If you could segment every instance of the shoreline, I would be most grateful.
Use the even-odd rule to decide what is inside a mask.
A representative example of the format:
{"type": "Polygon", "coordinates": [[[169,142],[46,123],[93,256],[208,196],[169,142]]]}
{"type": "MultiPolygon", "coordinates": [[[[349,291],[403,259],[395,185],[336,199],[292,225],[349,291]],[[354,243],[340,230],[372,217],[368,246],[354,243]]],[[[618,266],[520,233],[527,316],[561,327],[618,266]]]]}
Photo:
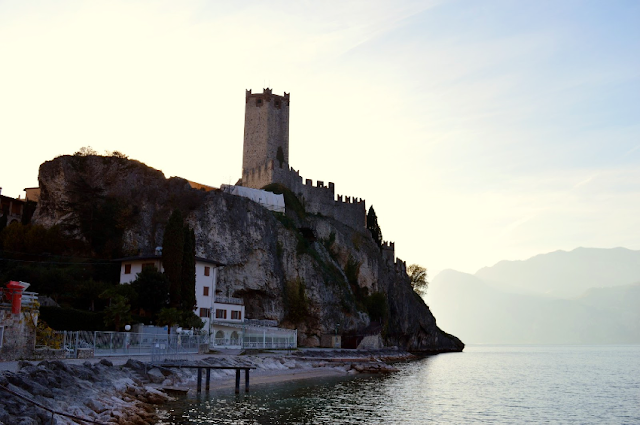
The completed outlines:
{"type": "MultiPolygon", "coordinates": [[[[172,388],[187,391],[187,396],[197,391],[197,369],[163,367],[161,363],[152,363],[143,358],[120,357],[116,358],[52,360],[33,363],[24,361],[0,363],[0,385],[22,397],[5,392],[8,396],[0,398],[0,425],[16,423],[47,423],[52,411],[71,414],[97,423],[131,425],[156,423],[162,405],[177,398],[168,392],[172,388]],[[23,399],[38,403],[45,409],[35,407],[23,399]]],[[[388,363],[417,359],[414,355],[401,351],[388,349],[371,351],[345,350],[302,350],[293,353],[269,352],[246,355],[218,353],[192,356],[184,365],[196,366],[253,367],[250,373],[250,387],[301,380],[309,380],[354,375],[358,373],[385,373],[397,370],[388,363]]],[[[235,387],[235,370],[211,370],[210,391],[223,390],[235,387]]],[[[76,423],[62,416],[56,416],[57,424],[69,424],[76,423]]],[[[239,388],[243,393],[244,381],[239,388]]]]}

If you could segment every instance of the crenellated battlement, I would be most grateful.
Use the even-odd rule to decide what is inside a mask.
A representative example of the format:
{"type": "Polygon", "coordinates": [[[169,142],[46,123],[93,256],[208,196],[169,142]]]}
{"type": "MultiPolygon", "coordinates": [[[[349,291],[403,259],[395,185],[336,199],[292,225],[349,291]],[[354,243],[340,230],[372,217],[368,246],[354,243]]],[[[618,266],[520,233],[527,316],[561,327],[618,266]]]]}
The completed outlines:
{"type": "Polygon", "coordinates": [[[259,166],[249,170],[244,170],[241,185],[259,189],[271,183],[279,183],[284,185],[294,192],[304,203],[306,210],[311,213],[321,214],[333,218],[359,230],[366,226],[365,200],[359,198],[339,195],[335,196],[335,184],[331,182],[326,183],[322,180],[317,180],[315,186],[312,179],[303,179],[299,172],[291,167],[288,163],[275,160],[268,160],[259,166]]]}
{"type": "MultiPolygon", "coordinates": [[[[283,96],[273,94],[271,88],[265,88],[262,93],[252,93],[251,89],[246,90],[246,103],[249,103],[250,99],[260,99],[264,101],[269,102],[279,100],[281,100],[285,102],[288,107],[290,103],[290,94],[285,92],[284,92],[283,96]]],[[[259,103],[255,106],[261,106],[259,103]]],[[[280,106],[276,105],[278,107],[280,106]]]]}
{"type": "Polygon", "coordinates": [[[387,262],[392,264],[395,263],[395,243],[393,242],[383,241],[381,248],[383,257],[387,262]]]}
{"type": "Polygon", "coordinates": [[[407,273],[407,269],[406,262],[399,259],[399,258],[395,261],[394,265],[395,271],[398,273],[406,275],[407,273]]]}

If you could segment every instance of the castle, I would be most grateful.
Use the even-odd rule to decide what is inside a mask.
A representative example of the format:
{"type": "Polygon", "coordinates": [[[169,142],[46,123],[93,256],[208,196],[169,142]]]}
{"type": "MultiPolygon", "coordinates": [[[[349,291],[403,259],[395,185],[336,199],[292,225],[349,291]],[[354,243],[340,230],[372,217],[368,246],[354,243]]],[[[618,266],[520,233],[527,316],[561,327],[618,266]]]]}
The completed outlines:
{"type": "Polygon", "coordinates": [[[289,166],[289,118],[290,94],[285,92],[283,96],[273,94],[271,89],[267,88],[261,93],[254,93],[250,90],[246,91],[245,119],[242,176],[241,186],[259,189],[271,183],[279,183],[290,189],[302,202],[307,212],[327,216],[358,230],[366,228],[366,212],[364,199],[340,195],[336,197],[334,183],[330,182],[326,185],[319,179],[315,187],[311,179],[303,180],[298,171],[289,166]]]}

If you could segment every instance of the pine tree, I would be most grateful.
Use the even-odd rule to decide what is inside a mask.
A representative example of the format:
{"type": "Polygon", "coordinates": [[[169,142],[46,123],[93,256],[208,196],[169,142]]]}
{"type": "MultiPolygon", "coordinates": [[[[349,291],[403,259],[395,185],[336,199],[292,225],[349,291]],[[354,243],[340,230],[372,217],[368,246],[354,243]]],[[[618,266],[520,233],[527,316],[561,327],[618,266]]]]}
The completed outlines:
{"type": "Polygon", "coordinates": [[[368,211],[367,218],[367,227],[371,233],[373,239],[376,244],[382,249],[382,240],[383,242],[381,230],[378,224],[377,217],[372,205],[368,211]]]}
{"type": "Polygon", "coordinates": [[[181,296],[182,310],[186,312],[192,312],[196,306],[195,283],[195,232],[188,226],[184,226],[183,232],[184,234],[184,243],[181,275],[181,296]]]}
{"type": "Polygon", "coordinates": [[[165,273],[169,280],[169,291],[170,307],[181,307],[181,290],[182,268],[184,252],[184,224],[181,212],[176,209],[172,213],[165,228],[163,239],[162,261],[165,273]]]}

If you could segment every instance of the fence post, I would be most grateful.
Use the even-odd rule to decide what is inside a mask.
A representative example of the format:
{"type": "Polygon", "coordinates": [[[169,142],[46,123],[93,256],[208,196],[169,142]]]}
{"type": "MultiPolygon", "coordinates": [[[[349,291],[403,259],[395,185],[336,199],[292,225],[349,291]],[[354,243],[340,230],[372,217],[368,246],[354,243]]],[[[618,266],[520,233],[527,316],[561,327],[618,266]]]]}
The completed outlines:
{"type": "Polygon", "coordinates": [[[78,358],[78,351],[79,333],[81,331],[76,331],[76,338],[74,352],[74,358],[78,358]]]}

